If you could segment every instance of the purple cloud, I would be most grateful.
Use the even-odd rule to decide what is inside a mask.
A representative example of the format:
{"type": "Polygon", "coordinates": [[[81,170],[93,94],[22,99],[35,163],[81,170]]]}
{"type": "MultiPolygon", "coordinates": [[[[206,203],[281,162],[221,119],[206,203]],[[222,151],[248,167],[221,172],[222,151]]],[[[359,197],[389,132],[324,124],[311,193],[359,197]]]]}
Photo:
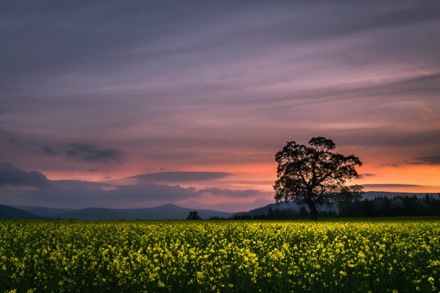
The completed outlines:
{"type": "Polygon", "coordinates": [[[137,179],[142,181],[151,182],[185,182],[206,181],[210,181],[224,178],[233,174],[222,172],[159,172],[155,173],[143,174],[130,177],[130,178],[137,179]]]}
{"type": "Polygon", "coordinates": [[[440,156],[426,156],[424,157],[418,157],[413,159],[409,161],[407,161],[407,164],[414,165],[440,165],[440,156]]]}
{"type": "Polygon", "coordinates": [[[8,162],[3,162],[5,163],[0,163],[0,188],[11,187],[31,187],[42,188],[50,186],[50,182],[41,172],[35,171],[27,171],[20,169],[8,162]]]}

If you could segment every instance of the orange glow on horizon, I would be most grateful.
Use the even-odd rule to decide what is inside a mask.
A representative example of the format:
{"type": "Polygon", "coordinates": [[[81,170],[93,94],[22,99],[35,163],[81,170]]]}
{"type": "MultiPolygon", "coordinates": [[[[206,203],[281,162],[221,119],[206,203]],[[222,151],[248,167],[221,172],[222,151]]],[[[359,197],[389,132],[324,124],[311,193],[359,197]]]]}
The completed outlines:
{"type": "MultiPolygon", "coordinates": [[[[157,168],[153,166],[147,172],[142,166],[152,166],[146,163],[143,164],[139,163],[129,167],[125,166],[113,166],[113,168],[94,171],[67,171],[39,170],[51,180],[76,180],[98,182],[104,182],[113,180],[117,180],[142,174],[165,172],[222,172],[229,173],[232,175],[214,180],[187,182],[163,182],[159,184],[179,185],[183,187],[193,187],[197,189],[216,187],[222,189],[229,189],[240,190],[251,189],[258,190],[262,192],[273,192],[273,184],[276,179],[276,162],[267,161],[259,163],[242,163],[222,165],[205,165],[177,166],[172,170],[157,168]]],[[[434,165],[419,165],[403,164],[394,166],[378,164],[378,159],[371,160],[365,157],[363,166],[357,169],[359,174],[366,174],[368,175],[360,179],[354,180],[348,184],[357,184],[366,185],[364,191],[377,191],[421,193],[427,192],[434,193],[440,192],[440,166],[434,165]],[[381,186],[375,189],[374,185],[381,186]]]]}

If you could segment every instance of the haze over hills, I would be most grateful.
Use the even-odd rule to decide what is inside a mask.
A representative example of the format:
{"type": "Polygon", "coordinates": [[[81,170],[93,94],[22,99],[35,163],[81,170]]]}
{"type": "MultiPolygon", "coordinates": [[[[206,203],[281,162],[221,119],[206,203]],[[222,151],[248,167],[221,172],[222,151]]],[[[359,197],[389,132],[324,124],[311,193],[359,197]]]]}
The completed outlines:
{"type": "MultiPolygon", "coordinates": [[[[292,202],[286,203],[283,202],[278,204],[274,203],[259,208],[237,213],[224,212],[215,210],[195,209],[185,208],[171,204],[167,204],[150,208],[124,209],[96,208],[96,207],[80,209],[52,208],[29,206],[12,206],[0,205],[0,219],[36,219],[40,218],[53,219],[67,219],[90,220],[179,220],[186,219],[190,211],[196,210],[202,219],[239,217],[267,215],[270,209],[274,210],[293,210],[297,211],[306,206],[292,202]]],[[[420,198],[424,197],[426,193],[404,193],[382,192],[367,192],[363,194],[362,199],[369,200],[379,197],[413,196],[414,195],[420,198]]],[[[332,210],[335,208],[325,206],[320,208],[321,211],[327,211],[332,210]]]]}
{"type": "Polygon", "coordinates": [[[433,195],[440,195],[440,193],[418,193],[398,192],[394,192],[374,191],[369,191],[371,192],[366,192],[362,194],[362,199],[365,200],[371,200],[377,197],[389,197],[391,198],[399,196],[415,196],[419,198],[423,198],[426,194],[433,195]]]}
{"type": "Polygon", "coordinates": [[[4,205],[0,205],[0,220],[7,219],[34,219],[38,218],[38,217],[28,212],[21,209],[16,208],[9,206],[4,205]]]}
{"type": "MultiPolygon", "coordinates": [[[[179,220],[186,219],[192,209],[180,207],[172,204],[166,204],[156,207],[148,208],[126,209],[93,208],[77,209],[62,209],[38,207],[14,206],[39,217],[47,218],[66,219],[91,220],[171,220],[179,220]]],[[[199,216],[203,219],[208,219],[213,217],[224,218],[228,218],[234,214],[232,213],[211,210],[197,209],[199,216]]]]}

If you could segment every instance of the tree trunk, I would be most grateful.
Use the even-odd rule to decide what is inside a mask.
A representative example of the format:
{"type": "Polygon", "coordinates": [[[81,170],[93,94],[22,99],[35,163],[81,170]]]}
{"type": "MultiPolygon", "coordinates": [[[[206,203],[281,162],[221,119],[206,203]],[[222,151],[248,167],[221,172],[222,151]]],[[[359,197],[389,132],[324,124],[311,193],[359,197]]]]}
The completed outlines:
{"type": "Polygon", "coordinates": [[[312,221],[316,221],[318,218],[318,211],[316,205],[317,204],[312,203],[308,203],[308,205],[310,212],[310,218],[312,221]]]}

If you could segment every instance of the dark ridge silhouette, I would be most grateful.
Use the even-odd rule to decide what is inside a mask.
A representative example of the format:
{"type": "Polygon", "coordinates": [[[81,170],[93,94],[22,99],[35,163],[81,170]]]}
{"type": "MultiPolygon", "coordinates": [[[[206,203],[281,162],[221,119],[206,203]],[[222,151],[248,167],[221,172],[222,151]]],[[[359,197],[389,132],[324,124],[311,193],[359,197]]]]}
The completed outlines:
{"type": "MultiPolygon", "coordinates": [[[[351,218],[362,217],[367,218],[397,216],[440,216],[440,194],[419,194],[384,192],[366,192],[357,200],[336,203],[332,205],[319,207],[319,213],[322,218],[334,217],[343,218],[351,218]]],[[[167,204],[152,208],[124,209],[90,208],[82,209],[63,209],[26,206],[14,206],[0,205],[0,220],[29,219],[66,219],[89,220],[185,220],[190,214],[194,215],[195,210],[181,207],[171,204],[167,204]]],[[[283,202],[276,204],[271,204],[244,212],[230,213],[211,210],[197,210],[196,216],[202,219],[298,219],[311,217],[306,205],[290,201],[287,203],[283,202]]]]}
{"type": "Polygon", "coordinates": [[[20,209],[5,205],[0,205],[0,220],[4,220],[23,219],[37,219],[38,217],[26,211],[20,209]]]}
{"type": "MultiPolygon", "coordinates": [[[[120,209],[98,208],[95,207],[82,209],[61,209],[37,207],[16,207],[26,210],[31,213],[34,213],[43,218],[62,219],[95,220],[182,220],[186,219],[190,211],[195,209],[184,208],[171,204],[165,204],[160,206],[149,208],[127,209],[120,209]]],[[[198,214],[202,219],[219,218],[228,218],[234,215],[231,213],[213,210],[198,210],[198,214]]]]}

